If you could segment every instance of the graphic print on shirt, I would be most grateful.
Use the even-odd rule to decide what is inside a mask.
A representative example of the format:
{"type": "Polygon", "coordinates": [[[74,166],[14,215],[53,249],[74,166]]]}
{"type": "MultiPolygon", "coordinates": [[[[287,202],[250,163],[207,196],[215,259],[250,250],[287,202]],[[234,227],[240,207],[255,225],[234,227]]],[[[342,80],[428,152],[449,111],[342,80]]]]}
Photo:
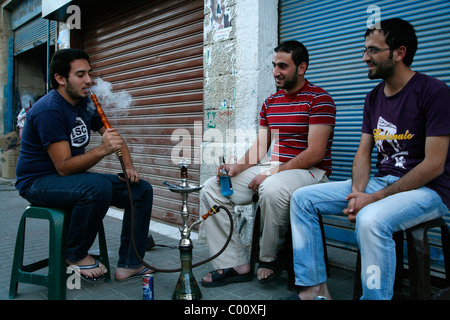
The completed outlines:
{"type": "Polygon", "coordinates": [[[82,147],[87,144],[89,140],[89,136],[87,131],[87,127],[85,123],[81,117],[77,117],[75,121],[74,128],[72,129],[71,136],[71,145],[74,147],[82,147]]]}
{"type": "Polygon", "coordinates": [[[402,144],[398,141],[405,140],[411,140],[414,135],[407,130],[402,134],[397,132],[397,127],[395,124],[391,123],[380,116],[378,120],[377,127],[374,131],[374,137],[375,141],[378,151],[383,157],[382,163],[388,162],[390,157],[395,160],[395,166],[406,170],[405,165],[406,161],[405,156],[408,156],[408,151],[403,149],[402,144]]]}

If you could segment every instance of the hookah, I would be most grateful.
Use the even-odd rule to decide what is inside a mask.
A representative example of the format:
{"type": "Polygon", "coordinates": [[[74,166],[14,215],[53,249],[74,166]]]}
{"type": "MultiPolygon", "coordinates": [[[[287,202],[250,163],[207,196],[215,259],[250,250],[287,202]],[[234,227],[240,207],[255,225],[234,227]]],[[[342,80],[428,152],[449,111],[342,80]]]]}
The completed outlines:
{"type": "MultiPolygon", "coordinates": [[[[182,207],[180,212],[183,222],[182,227],[179,227],[181,238],[179,244],[181,267],[174,269],[161,269],[148,264],[139,254],[135,243],[134,234],[134,228],[131,228],[131,242],[136,255],[142,264],[148,268],[157,272],[165,272],[169,273],[176,272],[180,273],[172,298],[174,300],[196,300],[201,299],[201,292],[197,282],[193,274],[192,269],[208,262],[214,259],[224,251],[230,242],[233,232],[233,219],[231,213],[226,207],[214,205],[200,218],[188,227],[188,222],[190,214],[187,204],[188,194],[194,192],[201,190],[202,186],[188,183],[188,179],[187,175],[188,165],[187,161],[183,161],[178,164],[181,171],[181,184],[177,185],[164,181],[162,182],[168,186],[170,191],[181,194],[182,198],[182,207]],[[223,247],[214,255],[200,262],[192,264],[192,257],[193,243],[190,237],[190,234],[193,228],[211,216],[218,213],[223,208],[229,217],[230,225],[230,229],[228,237],[223,247]]],[[[121,150],[116,150],[116,154],[120,162],[129,195],[131,214],[131,226],[134,226],[134,206],[130,183],[123,160],[121,150]]],[[[95,94],[90,91],[90,96],[106,129],[111,128],[109,123],[95,94]]]]}

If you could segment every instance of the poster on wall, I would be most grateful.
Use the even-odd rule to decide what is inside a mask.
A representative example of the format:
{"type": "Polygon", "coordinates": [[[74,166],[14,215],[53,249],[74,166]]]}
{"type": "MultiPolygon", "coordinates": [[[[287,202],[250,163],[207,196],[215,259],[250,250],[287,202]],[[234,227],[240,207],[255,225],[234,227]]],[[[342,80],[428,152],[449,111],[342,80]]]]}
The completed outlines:
{"type": "Polygon", "coordinates": [[[68,29],[63,29],[58,33],[58,37],[57,44],[58,50],[61,49],[69,48],[70,46],[70,34],[68,29]]]}
{"type": "Polygon", "coordinates": [[[227,4],[227,0],[210,0],[211,18],[211,25],[214,31],[214,40],[221,40],[228,39],[232,28],[232,19],[231,15],[230,10],[227,4]]]}

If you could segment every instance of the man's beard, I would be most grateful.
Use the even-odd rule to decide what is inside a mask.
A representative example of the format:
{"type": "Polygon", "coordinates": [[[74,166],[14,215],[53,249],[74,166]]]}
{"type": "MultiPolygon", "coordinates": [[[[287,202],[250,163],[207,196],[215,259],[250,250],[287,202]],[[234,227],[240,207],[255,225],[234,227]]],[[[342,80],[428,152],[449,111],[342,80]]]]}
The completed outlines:
{"type": "Polygon", "coordinates": [[[385,80],[389,78],[394,74],[395,70],[395,66],[396,66],[394,61],[390,59],[389,59],[382,62],[378,62],[372,61],[369,63],[376,67],[374,70],[369,70],[368,74],[368,78],[371,79],[381,79],[385,80]]]}
{"type": "Polygon", "coordinates": [[[281,89],[290,90],[296,87],[297,86],[299,77],[298,76],[298,68],[296,68],[296,70],[292,77],[285,77],[283,81],[284,81],[284,84],[282,86],[278,86],[278,90],[281,89]]]}
{"type": "Polygon", "coordinates": [[[67,80],[65,88],[65,91],[70,98],[74,100],[80,100],[86,98],[87,95],[86,94],[80,95],[77,91],[74,86],[73,87],[68,79],[67,80]]]}

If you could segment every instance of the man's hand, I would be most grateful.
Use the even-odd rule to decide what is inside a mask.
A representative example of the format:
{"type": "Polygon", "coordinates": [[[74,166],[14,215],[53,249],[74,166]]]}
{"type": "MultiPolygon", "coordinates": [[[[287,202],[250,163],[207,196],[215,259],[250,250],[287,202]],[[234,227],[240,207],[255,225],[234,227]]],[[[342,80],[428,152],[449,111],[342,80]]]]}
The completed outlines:
{"type": "Polygon", "coordinates": [[[259,187],[263,181],[267,178],[267,175],[264,173],[263,173],[255,176],[250,183],[249,182],[248,188],[251,189],[256,192],[257,190],[258,192],[259,187]]]}
{"type": "Polygon", "coordinates": [[[356,222],[356,216],[361,209],[367,205],[376,201],[381,200],[374,194],[370,194],[362,192],[352,192],[345,199],[349,201],[347,207],[342,211],[347,217],[350,222],[356,222]]]}
{"type": "Polygon", "coordinates": [[[113,128],[110,128],[105,131],[102,136],[102,148],[104,151],[106,156],[113,153],[117,150],[121,149],[123,146],[124,142],[122,138],[118,132],[113,128]]]}
{"type": "MultiPolygon", "coordinates": [[[[138,171],[137,171],[133,168],[127,168],[126,171],[128,178],[131,184],[132,183],[136,183],[140,181],[140,176],[138,171]]],[[[119,174],[119,178],[120,180],[125,181],[125,179],[123,176],[123,174],[119,174]]]]}
{"type": "Polygon", "coordinates": [[[237,175],[246,169],[246,167],[245,165],[237,164],[221,164],[216,170],[217,181],[219,184],[219,171],[224,167],[228,174],[228,176],[233,177],[237,176],[237,175]]]}

